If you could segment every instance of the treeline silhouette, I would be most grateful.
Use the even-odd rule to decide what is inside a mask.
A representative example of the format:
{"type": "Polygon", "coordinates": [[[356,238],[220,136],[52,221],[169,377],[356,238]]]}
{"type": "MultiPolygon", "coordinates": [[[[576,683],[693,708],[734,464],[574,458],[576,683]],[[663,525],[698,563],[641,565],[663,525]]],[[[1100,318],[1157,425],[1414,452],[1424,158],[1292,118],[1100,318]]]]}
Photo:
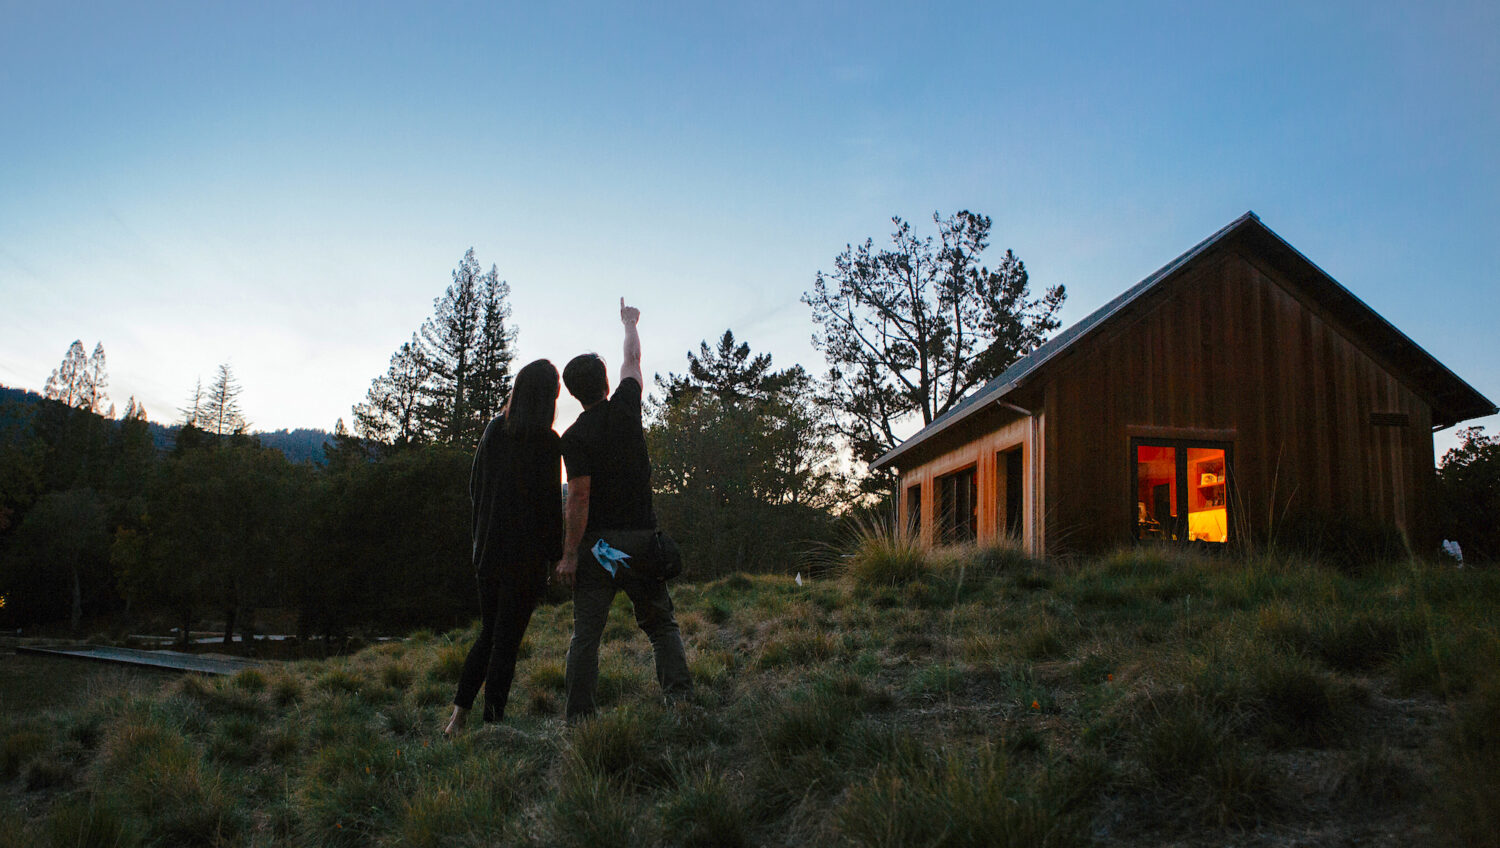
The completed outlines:
{"type": "Polygon", "coordinates": [[[326,439],[322,463],[297,463],[251,434],[216,437],[190,426],[177,429],[170,448],[158,449],[155,436],[162,428],[140,419],[114,420],[46,398],[16,399],[13,392],[0,406],[0,624],[10,630],[66,621],[76,633],[87,620],[110,615],[118,626],[178,626],[183,634],[210,620],[227,631],[254,629],[258,611],[274,608],[291,616],[298,636],[341,637],[355,628],[391,629],[456,624],[469,614],[472,578],[467,567],[468,450],[434,444],[379,457],[347,434],[326,439]]]}

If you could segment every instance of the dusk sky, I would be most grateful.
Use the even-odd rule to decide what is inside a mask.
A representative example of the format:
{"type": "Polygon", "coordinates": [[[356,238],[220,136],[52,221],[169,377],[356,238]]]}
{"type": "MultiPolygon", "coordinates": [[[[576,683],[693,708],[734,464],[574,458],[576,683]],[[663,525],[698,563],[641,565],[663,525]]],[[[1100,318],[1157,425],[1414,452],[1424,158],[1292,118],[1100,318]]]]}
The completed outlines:
{"type": "MultiPolygon", "coordinates": [[[[931,214],[970,209],[994,217],[991,265],[1009,247],[1026,262],[1034,288],[1066,284],[1068,325],[1248,210],[1491,400],[1500,400],[1500,153],[1500,3],[757,3],[753,4],[127,3],[0,2],[0,384],[39,391],[74,339],[105,345],[116,404],[136,396],[152,420],[174,423],[195,382],[229,362],[254,429],[334,427],[428,314],[467,248],[510,283],[521,363],[595,349],[619,364],[618,297],[641,307],[646,373],[685,370],[685,353],[728,329],[782,366],[825,370],[802,295],[850,242],[887,241],[895,214],[932,233],[931,214]]],[[[559,429],[578,411],[561,403],[559,429]]]]}

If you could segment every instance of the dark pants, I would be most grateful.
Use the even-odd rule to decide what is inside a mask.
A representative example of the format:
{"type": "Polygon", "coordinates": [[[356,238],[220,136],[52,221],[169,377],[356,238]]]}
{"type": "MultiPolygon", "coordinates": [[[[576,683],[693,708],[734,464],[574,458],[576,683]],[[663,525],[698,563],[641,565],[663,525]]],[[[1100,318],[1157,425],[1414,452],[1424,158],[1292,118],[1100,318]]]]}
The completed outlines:
{"type": "Polygon", "coordinates": [[[628,569],[622,569],[619,576],[612,578],[586,549],[579,553],[574,595],[574,626],[566,664],[567,716],[570,721],[594,713],[598,670],[598,649],[616,591],[624,591],[632,603],[637,623],[652,643],[658,682],[669,698],[691,692],[692,684],[678,625],[673,615],[673,606],[665,581],[641,580],[630,577],[628,569]]]}
{"type": "Polygon", "coordinates": [[[465,709],[471,709],[481,685],[485,687],[486,698],[483,719],[486,723],[502,720],[513,678],[518,650],[530,620],[545,587],[521,586],[512,576],[479,578],[478,583],[482,620],[481,633],[465,659],[454,704],[465,709]]]}

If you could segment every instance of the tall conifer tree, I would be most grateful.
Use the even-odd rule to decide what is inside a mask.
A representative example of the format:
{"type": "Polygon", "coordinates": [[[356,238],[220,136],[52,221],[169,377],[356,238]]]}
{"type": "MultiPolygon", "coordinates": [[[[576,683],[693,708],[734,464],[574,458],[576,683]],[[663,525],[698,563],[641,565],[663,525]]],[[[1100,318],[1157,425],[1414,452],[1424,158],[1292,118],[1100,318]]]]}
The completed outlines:
{"type": "Polygon", "coordinates": [[[201,426],[206,432],[210,432],[219,437],[243,433],[248,429],[249,423],[244,416],[238,400],[243,390],[234,379],[229,365],[225,363],[218,366],[218,375],[210,388],[201,426]]]}
{"type": "Polygon", "coordinates": [[[475,373],[478,367],[479,349],[483,326],[483,305],[480,268],[471,247],[452,274],[453,280],[442,297],[434,299],[434,314],[423,323],[419,335],[420,349],[429,371],[424,390],[423,418],[425,430],[436,440],[452,444],[461,443],[471,427],[475,373]]]}
{"type": "Polygon", "coordinates": [[[360,437],[374,441],[401,446],[424,440],[419,412],[422,400],[422,389],[427,381],[428,370],[419,348],[418,337],[414,334],[410,341],[404,343],[392,356],[386,373],[374,379],[364,401],[353,408],[355,431],[360,437]]]}

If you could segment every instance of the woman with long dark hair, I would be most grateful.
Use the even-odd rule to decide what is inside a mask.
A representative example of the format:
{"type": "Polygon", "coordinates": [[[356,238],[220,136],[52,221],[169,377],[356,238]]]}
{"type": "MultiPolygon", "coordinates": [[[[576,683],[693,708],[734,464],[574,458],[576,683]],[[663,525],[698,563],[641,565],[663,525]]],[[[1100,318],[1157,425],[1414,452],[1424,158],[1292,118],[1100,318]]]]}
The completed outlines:
{"type": "Polygon", "coordinates": [[[483,627],[476,642],[468,653],[454,700],[454,710],[444,733],[451,735],[463,728],[481,685],[485,688],[484,722],[502,720],[513,676],[519,647],[534,610],[545,593],[550,566],[561,559],[563,538],[559,436],[552,428],[559,389],[559,371],[547,360],[537,360],[520,369],[504,412],[488,424],[474,459],[471,475],[473,561],[478,584],[483,627]]]}

